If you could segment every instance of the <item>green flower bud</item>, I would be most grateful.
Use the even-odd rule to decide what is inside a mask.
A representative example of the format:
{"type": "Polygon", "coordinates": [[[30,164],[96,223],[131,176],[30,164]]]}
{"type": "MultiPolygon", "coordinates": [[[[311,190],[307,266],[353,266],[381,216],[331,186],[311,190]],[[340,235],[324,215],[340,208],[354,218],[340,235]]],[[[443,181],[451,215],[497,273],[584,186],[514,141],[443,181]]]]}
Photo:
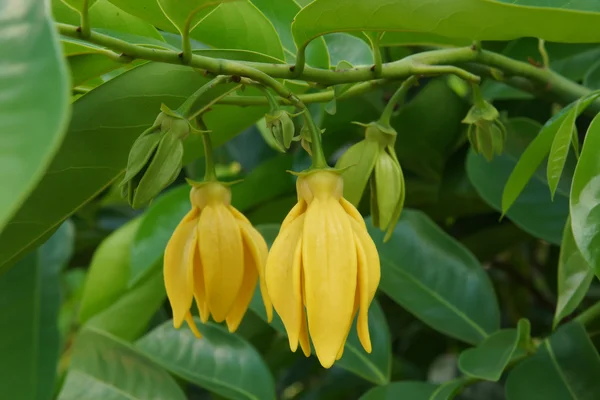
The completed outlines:
{"type": "Polygon", "coordinates": [[[489,161],[493,160],[494,154],[502,154],[503,149],[506,136],[506,130],[500,119],[498,111],[488,102],[483,100],[473,105],[462,122],[470,125],[467,132],[467,137],[473,149],[476,153],[481,154],[489,161]]]}
{"type": "Polygon", "coordinates": [[[183,147],[183,140],[189,135],[191,128],[187,120],[164,107],[152,126],[141,134],[134,143],[130,151],[126,174],[121,184],[122,194],[128,201],[133,208],[139,208],[157,195],[162,190],[176,179],[182,167],[183,147]]]}
{"type": "Polygon", "coordinates": [[[295,131],[295,127],[289,113],[284,110],[279,109],[265,115],[265,119],[267,127],[270,131],[280,151],[284,152],[289,149],[293,140],[295,131]]]}
{"type": "MultiPolygon", "coordinates": [[[[394,149],[387,146],[385,150],[380,152],[375,167],[373,176],[371,178],[371,194],[372,198],[371,205],[373,211],[373,225],[383,230],[386,230],[394,220],[398,206],[402,207],[404,202],[405,191],[403,174],[400,165],[395,156],[391,155],[394,149]]],[[[400,217],[397,215],[396,220],[400,217]]]]}

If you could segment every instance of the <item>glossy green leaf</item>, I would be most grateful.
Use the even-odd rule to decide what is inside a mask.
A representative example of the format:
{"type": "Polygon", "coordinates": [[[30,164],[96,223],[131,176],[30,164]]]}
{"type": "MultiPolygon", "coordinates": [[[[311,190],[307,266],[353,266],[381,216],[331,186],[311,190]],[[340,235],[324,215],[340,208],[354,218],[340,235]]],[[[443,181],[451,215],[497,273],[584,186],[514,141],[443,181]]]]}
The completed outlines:
{"type": "MultiPolygon", "coordinates": [[[[370,354],[365,352],[359,341],[354,322],[346,342],[343,357],[334,364],[337,366],[343,368],[371,382],[381,385],[388,383],[390,379],[391,367],[391,342],[389,330],[385,316],[377,301],[374,300],[369,311],[369,331],[371,336],[372,350],[370,354]]],[[[261,233],[270,247],[279,232],[279,225],[273,224],[260,225],[256,227],[261,233]]],[[[266,314],[259,298],[256,294],[250,306],[251,310],[258,314],[266,322],[266,314]]],[[[284,334],[287,332],[278,316],[274,314],[274,319],[271,325],[278,331],[284,334]]]]}
{"type": "Polygon", "coordinates": [[[576,106],[571,108],[558,128],[554,136],[548,157],[547,174],[547,178],[552,198],[553,198],[565,165],[566,160],[568,156],[573,134],[575,127],[575,123],[578,113],[578,107],[576,106]]]}
{"type": "Polygon", "coordinates": [[[57,320],[61,302],[60,287],[60,272],[66,265],[73,251],[74,229],[70,223],[66,223],[43,245],[23,258],[14,269],[0,277],[0,343],[0,370],[7,372],[0,375],[0,385],[4,397],[13,399],[36,400],[51,400],[54,389],[56,371],[60,350],[60,341],[57,320]]]}
{"type": "Polygon", "coordinates": [[[17,211],[42,177],[49,164],[62,142],[68,120],[70,97],[67,70],[61,55],[57,36],[45,1],[23,0],[18,4],[3,2],[0,6],[0,52],[2,56],[2,72],[0,76],[0,140],[3,144],[0,150],[0,184],[4,189],[0,195],[0,232],[17,211]]]}
{"type": "Polygon", "coordinates": [[[71,362],[66,379],[58,398],[60,400],[141,400],[156,399],[185,400],[186,396],[171,376],[130,345],[107,333],[94,329],[83,329],[77,336],[72,352],[71,362]]]}
{"type": "Polygon", "coordinates": [[[594,13],[564,8],[534,8],[501,3],[494,1],[466,0],[454,0],[451,7],[443,7],[438,0],[404,0],[391,3],[384,0],[369,1],[355,0],[340,2],[336,0],[316,0],[300,11],[292,26],[293,35],[298,47],[314,38],[326,33],[344,31],[411,31],[431,33],[449,37],[476,40],[508,40],[524,37],[534,37],[557,42],[600,42],[600,34],[592,29],[579,29],[583,27],[592,27],[600,23],[600,10],[594,13]],[[510,21],[510,23],[489,24],[491,19],[498,21],[510,21]]]}
{"type": "Polygon", "coordinates": [[[600,62],[597,62],[591,66],[587,72],[583,80],[583,84],[587,87],[594,90],[600,90],[600,62]]]}
{"type": "Polygon", "coordinates": [[[191,382],[228,399],[237,400],[264,400],[275,399],[275,385],[272,375],[258,352],[247,342],[238,335],[229,334],[225,328],[212,323],[202,324],[199,318],[194,318],[197,326],[203,337],[198,340],[187,326],[180,329],[175,329],[171,320],[158,327],[136,342],[136,347],[154,361],[174,374],[187,381],[191,382]]]}
{"type": "Polygon", "coordinates": [[[71,73],[71,86],[74,87],[81,85],[92,79],[100,76],[122,66],[122,65],[101,54],[83,54],[68,57],[67,59],[71,73]]]}
{"type": "Polygon", "coordinates": [[[372,51],[368,43],[355,36],[344,33],[333,33],[324,36],[325,41],[329,50],[332,65],[338,65],[340,62],[345,61],[353,65],[373,65],[373,56],[372,51]]]}
{"type": "MultiPolygon", "coordinates": [[[[165,248],[177,224],[190,209],[189,194],[190,188],[187,184],[169,192],[152,204],[143,219],[131,249],[131,267],[130,286],[142,277],[146,271],[161,260],[165,248]]],[[[292,158],[286,155],[280,155],[264,162],[256,168],[241,182],[232,186],[232,203],[239,211],[244,212],[262,203],[287,193],[292,193],[295,189],[295,185],[292,175],[285,171],[292,169],[292,158]],[[262,189],[257,191],[258,186],[262,189]]]]}
{"type": "MultiPolygon", "coordinates": [[[[294,18],[301,8],[295,0],[280,0],[276,1],[268,0],[251,0],[254,5],[269,19],[275,28],[280,38],[284,48],[285,56],[285,60],[289,63],[295,63],[296,48],[291,31],[291,25],[294,18]]],[[[314,67],[328,69],[330,65],[328,50],[323,39],[318,39],[311,43],[307,49],[307,64],[314,67]]]]}
{"type": "Polygon", "coordinates": [[[583,299],[588,290],[594,276],[594,271],[585,259],[576,244],[573,235],[571,220],[568,219],[564,229],[559,258],[557,282],[558,288],[558,296],[553,323],[555,328],[564,317],[570,314],[576,309],[583,299]]]}
{"type": "Polygon", "coordinates": [[[126,291],[129,274],[129,250],[142,219],[138,218],[130,221],[103,240],[94,253],[88,271],[82,295],[79,311],[79,322],[84,323],[90,318],[109,307],[126,291]]]}
{"type": "Polygon", "coordinates": [[[137,0],[107,0],[120,9],[143,20],[160,29],[171,32],[176,32],[176,28],[170,20],[165,15],[161,9],[157,1],[137,0]]]}
{"type": "Polygon", "coordinates": [[[549,338],[543,342],[534,356],[519,364],[510,372],[506,385],[506,400],[531,400],[535,399],[552,400],[572,399],[577,400],[592,400],[597,398],[600,391],[600,358],[582,325],[577,322],[572,322],[561,327],[549,338]]]}
{"type": "Polygon", "coordinates": [[[459,378],[444,383],[437,388],[434,393],[430,396],[429,400],[450,400],[454,398],[462,389],[468,382],[468,379],[464,378],[459,378]]]}
{"type": "Polygon", "coordinates": [[[420,400],[429,400],[436,390],[437,385],[425,382],[411,381],[405,381],[401,382],[393,382],[387,385],[376,387],[370,390],[362,396],[361,395],[360,400],[397,400],[401,399],[420,400]]]}
{"type": "Polygon", "coordinates": [[[83,0],[60,0],[64,3],[73,9],[79,12],[83,12],[84,6],[88,6],[88,10],[91,6],[93,6],[96,1],[97,0],[88,0],[87,4],[83,4],[86,2],[83,0]]]}
{"type": "Polygon", "coordinates": [[[220,4],[229,0],[156,0],[159,6],[163,12],[171,22],[179,31],[182,35],[193,30],[199,22],[211,12],[220,4]]]}
{"type": "Polygon", "coordinates": [[[600,218],[600,160],[597,153],[600,146],[600,117],[597,115],[589,126],[574,176],[570,199],[570,208],[573,236],[583,257],[595,271],[596,275],[600,277],[600,234],[597,229],[600,218]]]}
{"type": "MultiPolygon", "coordinates": [[[[76,210],[119,179],[125,168],[130,147],[139,134],[149,127],[158,114],[162,102],[174,110],[194,91],[208,79],[186,67],[155,63],[149,63],[133,69],[98,87],[75,102],[73,116],[66,139],[43,179],[12,220],[10,224],[0,236],[0,272],[5,270],[22,254],[51,233],[53,229],[76,210]]],[[[265,109],[261,107],[248,107],[235,110],[226,106],[216,106],[206,115],[205,124],[216,133],[214,145],[218,146],[251,125],[264,114],[265,109]]],[[[189,161],[202,154],[201,138],[194,137],[187,140],[184,161],[189,161]]]]}
{"type": "Polygon", "coordinates": [[[472,44],[472,41],[468,39],[452,38],[425,32],[417,32],[389,31],[384,34],[379,43],[380,46],[440,46],[445,47],[464,46],[468,46],[472,44]]]}
{"type": "MultiPolygon", "coordinates": [[[[550,200],[548,185],[543,165],[538,169],[533,169],[532,175],[533,179],[526,183],[523,190],[507,213],[510,220],[527,232],[535,236],[556,244],[560,244],[563,230],[568,214],[568,198],[572,173],[574,166],[574,157],[569,157],[563,176],[559,184],[554,201],[550,200]]],[[[524,118],[516,118],[509,121],[506,125],[508,133],[503,154],[488,162],[482,157],[470,152],[468,156],[466,165],[469,178],[481,197],[496,210],[500,211],[503,195],[506,191],[509,176],[517,178],[515,165],[522,160],[525,149],[531,149],[534,145],[532,139],[537,142],[545,133],[538,133],[540,126],[537,122],[524,118]]],[[[545,143],[550,146],[551,140],[545,143]]]]}
{"type": "Polygon", "coordinates": [[[498,381],[508,364],[515,355],[518,350],[524,351],[530,340],[530,324],[528,320],[523,319],[518,322],[517,329],[505,329],[497,332],[487,338],[475,348],[467,349],[461,353],[458,362],[459,369],[466,375],[481,379],[492,381],[498,381]]]}
{"type": "Polygon", "coordinates": [[[381,261],[381,278],[380,289],[408,311],[433,328],[445,334],[469,343],[479,343],[499,328],[499,310],[494,290],[488,277],[482,267],[472,254],[459,243],[442,231],[438,226],[422,213],[411,210],[405,210],[389,241],[382,244],[383,234],[368,221],[368,229],[378,248],[381,261]]]}

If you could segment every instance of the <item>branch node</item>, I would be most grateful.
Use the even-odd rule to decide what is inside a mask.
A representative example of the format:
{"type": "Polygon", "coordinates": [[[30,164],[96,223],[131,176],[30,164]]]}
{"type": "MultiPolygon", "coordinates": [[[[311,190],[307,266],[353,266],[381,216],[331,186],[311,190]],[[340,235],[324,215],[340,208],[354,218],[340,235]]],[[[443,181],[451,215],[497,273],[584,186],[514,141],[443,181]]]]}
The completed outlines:
{"type": "Polygon", "coordinates": [[[289,67],[289,71],[292,72],[294,72],[296,67],[297,66],[293,65],[289,67]]]}

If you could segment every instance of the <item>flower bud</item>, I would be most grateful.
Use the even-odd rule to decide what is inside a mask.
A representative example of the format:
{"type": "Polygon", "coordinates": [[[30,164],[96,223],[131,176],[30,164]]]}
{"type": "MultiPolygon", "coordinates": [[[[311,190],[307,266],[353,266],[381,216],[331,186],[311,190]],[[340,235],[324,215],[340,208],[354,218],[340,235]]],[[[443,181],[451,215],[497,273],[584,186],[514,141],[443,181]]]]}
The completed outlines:
{"type": "Polygon", "coordinates": [[[135,141],[130,151],[126,174],[121,184],[122,194],[128,201],[133,208],[138,208],[152,199],[162,190],[176,179],[182,167],[183,147],[183,141],[189,134],[191,130],[189,122],[181,116],[163,106],[162,110],[152,127],[143,132],[135,141]]]}
{"type": "Polygon", "coordinates": [[[294,137],[295,127],[289,113],[284,110],[278,109],[270,113],[265,115],[265,119],[267,127],[271,133],[280,151],[284,152],[291,147],[290,146],[294,137]]]}
{"type": "Polygon", "coordinates": [[[403,207],[405,196],[405,185],[402,170],[395,154],[394,148],[390,146],[386,146],[384,150],[380,152],[375,167],[373,176],[371,178],[371,209],[373,225],[383,230],[388,232],[385,241],[394,228],[400,216],[401,211],[403,207]]]}
{"type": "Polygon", "coordinates": [[[500,120],[498,111],[487,101],[481,101],[480,103],[476,103],[469,111],[467,115],[462,122],[470,125],[467,132],[467,137],[473,149],[476,153],[481,154],[489,161],[493,160],[494,154],[502,154],[503,149],[506,136],[506,129],[500,120]]]}

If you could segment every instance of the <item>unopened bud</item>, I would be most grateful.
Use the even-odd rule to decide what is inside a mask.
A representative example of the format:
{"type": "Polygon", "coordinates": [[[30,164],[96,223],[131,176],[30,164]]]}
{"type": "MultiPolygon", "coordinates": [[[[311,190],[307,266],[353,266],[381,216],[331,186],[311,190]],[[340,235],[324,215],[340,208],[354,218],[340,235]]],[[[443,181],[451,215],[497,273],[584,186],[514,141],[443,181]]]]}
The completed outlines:
{"type": "Polygon", "coordinates": [[[293,140],[295,131],[295,127],[289,113],[284,110],[279,109],[271,113],[265,115],[265,119],[268,130],[270,131],[280,151],[284,152],[289,149],[293,140]]]}
{"type": "Polygon", "coordinates": [[[472,107],[462,122],[470,125],[467,132],[467,137],[473,149],[476,153],[481,154],[489,161],[493,160],[494,154],[498,155],[502,154],[506,137],[506,130],[500,119],[498,111],[487,101],[481,101],[472,107]]]}

